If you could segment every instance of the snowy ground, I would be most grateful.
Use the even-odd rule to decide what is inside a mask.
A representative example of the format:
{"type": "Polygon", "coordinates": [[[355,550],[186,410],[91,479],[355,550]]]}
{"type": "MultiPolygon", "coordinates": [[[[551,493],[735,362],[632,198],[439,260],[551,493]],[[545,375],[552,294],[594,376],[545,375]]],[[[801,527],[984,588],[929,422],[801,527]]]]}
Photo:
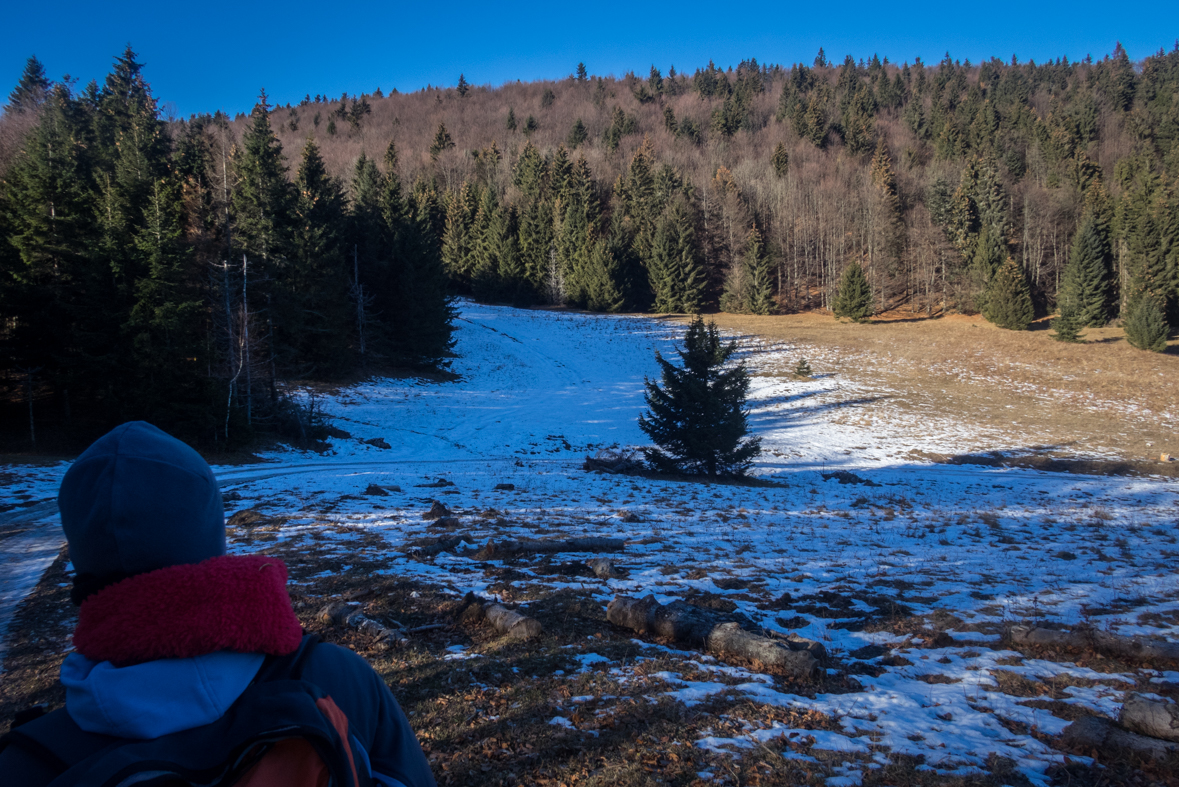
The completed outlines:
{"type": "MultiPolygon", "coordinates": [[[[747,748],[774,737],[813,736],[813,748],[846,751],[851,759],[828,784],[856,784],[881,751],[925,756],[925,767],[960,774],[983,767],[992,753],[1011,758],[1033,783],[1061,756],[1030,732],[1056,735],[1068,722],[1004,687],[1021,679],[1056,682],[1062,702],[1114,717],[1127,688],[1178,683],[1179,672],[1102,673],[1077,664],[1024,658],[997,645],[1004,626],[1024,619],[1093,624],[1119,632],[1179,637],[1179,523],[1179,483],[1157,479],[1050,474],[1031,470],[937,465],[914,459],[915,453],[1010,447],[1001,435],[966,434],[951,417],[903,418],[873,405],[886,393],[834,375],[799,381],[788,375],[803,353],[822,372],[823,349],[747,343],[742,352],[754,376],[752,425],[765,449],[755,474],[776,483],[758,487],[678,483],[584,473],[581,461],[600,448],[644,443],[635,419],[643,409],[643,376],[657,374],[653,350],[670,353],[683,328],[654,319],[525,311],[465,303],[459,322],[455,383],[398,380],[367,383],[322,400],[326,414],[352,437],[333,439],[329,453],[277,452],[263,465],[216,468],[232,512],[253,507],[290,517],[274,538],[295,543],[311,534],[336,545],[339,556],[381,550],[386,573],[457,592],[490,592],[487,562],[445,552],[430,560],[411,559],[396,548],[435,532],[421,514],[437,499],[456,512],[473,548],[491,538],[620,535],[629,541],[618,562],[629,570],[627,578],[605,581],[538,573],[516,564],[515,600],[537,597],[563,587],[592,588],[597,599],[652,593],[664,603],[696,592],[722,597],[757,626],[819,639],[841,659],[865,662],[879,675],[856,675],[862,690],[807,698],[778,690],[768,677],[696,657],[693,680],[674,673],[635,674],[636,665],[583,657],[586,669],[605,670],[692,703],[719,692],[738,692],[760,704],[814,709],[838,719],[841,732],[803,731],[746,722],[724,735],[702,736],[697,745],[717,751],[747,748]],[[951,635],[946,647],[928,648],[934,627],[951,635]],[[371,483],[393,491],[387,496],[364,496],[371,483]],[[893,648],[883,663],[874,644],[893,648]],[[725,680],[700,680],[710,670],[725,680]]],[[[0,503],[25,505],[0,515],[0,542],[7,564],[0,588],[0,627],[62,543],[49,505],[62,468],[12,469],[0,503]]]]}

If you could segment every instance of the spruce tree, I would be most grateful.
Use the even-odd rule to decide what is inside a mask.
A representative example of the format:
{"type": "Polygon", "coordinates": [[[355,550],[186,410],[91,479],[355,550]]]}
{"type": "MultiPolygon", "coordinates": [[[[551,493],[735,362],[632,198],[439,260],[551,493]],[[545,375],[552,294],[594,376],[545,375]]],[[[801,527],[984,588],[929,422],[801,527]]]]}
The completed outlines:
{"type": "Polygon", "coordinates": [[[509,112],[505,124],[506,129],[513,132],[517,130],[518,124],[513,108],[509,107],[509,112]]]}
{"type": "Polygon", "coordinates": [[[277,321],[283,331],[279,337],[280,351],[290,353],[289,368],[303,368],[320,378],[337,376],[351,368],[349,340],[353,333],[352,307],[349,301],[349,284],[354,266],[346,259],[342,234],[345,226],[344,200],[341,185],[329,175],[313,137],[305,143],[295,182],[291,253],[281,284],[282,297],[275,308],[284,312],[277,321]]]}
{"type": "Polygon", "coordinates": [[[135,236],[136,248],[146,263],[142,275],[134,284],[135,302],[125,327],[132,335],[133,383],[127,391],[131,411],[170,430],[196,435],[210,426],[213,388],[207,375],[193,373],[210,363],[204,329],[205,305],[199,279],[192,271],[193,248],[184,242],[183,207],[180,188],[173,178],[165,177],[153,184],[141,226],[135,236]]]}
{"type": "Polygon", "coordinates": [[[1069,343],[1076,343],[1082,341],[1081,329],[1085,326],[1074,299],[1064,299],[1059,304],[1059,316],[1050,323],[1053,330],[1053,340],[1069,343]]]}
{"type": "Polygon", "coordinates": [[[848,318],[857,323],[864,322],[873,314],[871,289],[865,273],[858,261],[854,261],[844,269],[838,284],[835,297],[832,303],[832,311],[835,316],[841,318],[848,318]]]}
{"type": "Polygon", "coordinates": [[[35,56],[30,56],[18,84],[9,95],[6,111],[10,113],[21,113],[37,109],[43,104],[49,93],[52,83],[48,80],[44,67],[35,56]]]}
{"type": "Polygon", "coordinates": [[[1165,352],[1170,327],[1167,323],[1164,310],[1159,304],[1158,299],[1147,291],[1133,294],[1128,302],[1123,325],[1128,343],[1139,349],[1154,352],[1165,352]]]}
{"type": "Polygon", "coordinates": [[[1111,254],[1108,240],[1098,219],[1092,209],[1086,209],[1073,239],[1069,261],[1064,270],[1061,283],[1059,300],[1074,313],[1081,326],[1100,327],[1108,322],[1110,303],[1111,254]]]}
{"type": "Polygon", "coordinates": [[[1034,311],[1028,283],[1022,267],[1009,256],[992,278],[986,292],[985,307],[982,312],[984,318],[1001,328],[1020,331],[1026,330],[1034,318],[1034,311]]]}
{"type": "Polygon", "coordinates": [[[468,93],[470,88],[463,74],[461,73],[456,87],[456,91],[461,98],[466,96],[468,93]]]}
{"type": "Polygon", "coordinates": [[[726,366],[736,349],[736,343],[723,344],[715,324],[706,325],[698,315],[690,325],[684,340],[684,350],[678,350],[682,365],[678,368],[657,352],[656,359],[661,369],[661,384],[647,380],[645,398],[649,411],[640,417],[639,426],[656,445],[643,450],[650,467],[660,472],[713,476],[745,476],[760,451],[760,437],[748,438],[746,403],[750,381],[748,373],[742,364],[726,366]]]}
{"type": "Polygon", "coordinates": [[[706,273],[695,250],[695,237],[690,214],[682,200],[677,199],[672,202],[660,218],[652,245],[652,255],[648,265],[648,273],[656,311],[666,313],[693,313],[702,305],[706,281],[706,273]]]}
{"type": "Polygon", "coordinates": [[[748,307],[752,313],[760,315],[772,314],[776,306],[773,295],[773,283],[770,262],[760,234],[754,224],[747,237],[745,257],[743,261],[746,273],[748,292],[748,307]]]}
{"type": "Polygon", "coordinates": [[[779,141],[775,148],[771,158],[771,163],[776,177],[781,178],[785,177],[789,170],[789,155],[783,142],[779,141]]]}
{"type": "Polygon", "coordinates": [[[576,70],[576,80],[581,83],[585,83],[588,79],[588,74],[584,62],[578,62],[576,70]]]}
{"type": "Polygon", "coordinates": [[[241,149],[235,161],[239,188],[233,193],[234,235],[239,249],[267,267],[265,274],[270,276],[269,266],[286,254],[289,244],[293,190],[287,179],[287,169],[281,145],[269,122],[270,108],[264,91],[252,113],[252,121],[242,138],[241,149]]]}
{"type": "Polygon", "coordinates": [[[443,123],[440,123],[433,140],[429,151],[432,160],[436,161],[442,153],[446,150],[454,148],[455,144],[450,134],[443,123]]]}
{"type": "Polygon", "coordinates": [[[585,142],[588,137],[588,132],[581,118],[577,118],[567,138],[567,143],[570,149],[574,150],[580,145],[585,142]]]}

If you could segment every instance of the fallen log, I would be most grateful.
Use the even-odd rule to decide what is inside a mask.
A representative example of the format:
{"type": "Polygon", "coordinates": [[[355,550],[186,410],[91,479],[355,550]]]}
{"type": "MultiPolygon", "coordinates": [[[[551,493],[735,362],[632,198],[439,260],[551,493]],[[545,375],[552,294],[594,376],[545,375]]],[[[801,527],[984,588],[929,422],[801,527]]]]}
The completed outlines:
{"type": "Polygon", "coordinates": [[[607,605],[607,620],[611,623],[633,630],[641,634],[646,633],[700,647],[717,656],[738,658],[759,663],[793,676],[811,680],[816,679],[821,673],[819,663],[807,649],[792,649],[789,642],[784,643],[742,630],[737,623],[717,621],[711,614],[680,601],[661,606],[651,594],[641,600],[618,595],[607,605]]]}
{"type": "Polygon", "coordinates": [[[318,616],[319,620],[324,623],[335,624],[342,624],[374,636],[377,640],[390,645],[399,645],[407,642],[404,628],[392,629],[386,627],[364,615],[357,606],[341,602],[335,602],[323,608],[318,616]]]}
{"type": "Polygon", "coordinates": [[[612,474],[632,474],[641,472],[644,468],[642,462],[636,458],[635,452],[627,450],[620,451],[601,449],[593,457],[587,456],[583,465],[583,470],[590,472],[602,472],[612,474]]]}
{"type": "Polygon", "coordinates": [[[592,537],[561,540],[508,540],[497,542],[492,539],[474,556],[475,559],[484,560],[510,556],[523,553],[601,552],[610,551],[622,551],[625,547],[625,539],[592,537]]]}
{"type": "Polygon", "coordinates": [[[589,560],[586,564],[595,576],[601,579],[606,579],[621,578],[623,575],[614,564],[612,559],[608,558],[597,558],[589,560]]]}
{"type": "Polygon", "coordinates": [[[1061,739],[1067,745],[1087,749],[1091,748],[1120,754],[1127,751],[1155,759],[1161,759],[1173,752],[1179,751],[1179,744],[1164,741],[1130,732],[1122,729],[1107,719],[1089,716],[1078,720],[1067,726],[1061,733],[1061,739]]]}
{"type": "Polygon", "coordinates": [[[1179,704],[1169,701],[1152,700],[1135,693],[1128,693],[1118,720],[1122,725],[1133,732],[1159,739],[1179,743],[1179,704]]]}
{"type": "Polygon", "coordinates": [[[539,621],[515,611],[510,610],[495,602],[485,600],[472,593],[468,593],[460,610],[461,618],[468,621],[485,620],[492,625],[495,630],[510,641],[526,641],[541,636],[543,632],[543,628],[539,621]]]}
{"type": "Polygon", "coordinates": [[[460,535],[456,536],[445,536],[434,538],[419,539],[401,547],[400,551],[421,557],[431,557],[445,551],[452,552],[464,542],[475,543],[474,538],[468,535],[460,535]]]}
{"type": "Polygon", "coordinates": [[[1156,660],[1179,661],[1179,643],[1146,637],[1124,636],[1092,629],[1060,630],[1022,626],[1011,628],[1011,641],[1018,645],[1028,645],[1078,650],[1093,649],[1111,656],[1141,660],[1156,660]]]}

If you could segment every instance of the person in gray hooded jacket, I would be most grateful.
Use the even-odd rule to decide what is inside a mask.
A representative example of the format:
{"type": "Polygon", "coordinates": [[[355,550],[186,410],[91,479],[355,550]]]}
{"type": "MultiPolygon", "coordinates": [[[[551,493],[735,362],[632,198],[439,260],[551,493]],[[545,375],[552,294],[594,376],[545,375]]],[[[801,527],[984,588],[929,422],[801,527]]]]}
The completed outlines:
{"type": "MultiPolygon", "coordinates": [[[[130,422],[103,436],[82,454],[62,479],[58,502],[76,576],[72,594],[80,609],[72,652],[60,669],[68,715],[83,731],[142,741],[207,725],[221,718],[258,674],[267,656],[283,656],[299,650],[304,638],[285,587],[286,569],[280,560],[262,556],[227,556],[221,492],[210,468],[193,449],[146,422],[130,422]]],[[[374,782],[387,787],[434,787],[433,775],[410,726],[386,684],[359,655],[338,646],[322,644],[308,652],[301,677],[330,696],[347,717],[353,745],[374,782]]],[[[15,745],[0,751],[0,781],[31,786],[48,784],[56,774],[44,761],[15,745]]]]}

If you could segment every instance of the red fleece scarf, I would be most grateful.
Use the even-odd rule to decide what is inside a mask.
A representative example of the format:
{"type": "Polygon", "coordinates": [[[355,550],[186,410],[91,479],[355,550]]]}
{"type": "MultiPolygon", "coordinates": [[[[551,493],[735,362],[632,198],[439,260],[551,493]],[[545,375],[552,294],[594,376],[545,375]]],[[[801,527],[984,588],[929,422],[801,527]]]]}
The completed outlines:
{"type": "Polygon", "coordinates": [[[286,588],[287,569],[281,560],[260,556],[219,556],[194,565],[176,565],[128,578],[101,590],[82,603],[74,636],[75,649],[88,658],[124,666],[165,658],[186,658],[223,650],[284,655],[298,649],[303,630],[292,608],[286,588]]]}

